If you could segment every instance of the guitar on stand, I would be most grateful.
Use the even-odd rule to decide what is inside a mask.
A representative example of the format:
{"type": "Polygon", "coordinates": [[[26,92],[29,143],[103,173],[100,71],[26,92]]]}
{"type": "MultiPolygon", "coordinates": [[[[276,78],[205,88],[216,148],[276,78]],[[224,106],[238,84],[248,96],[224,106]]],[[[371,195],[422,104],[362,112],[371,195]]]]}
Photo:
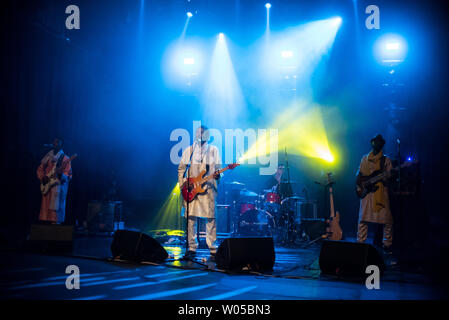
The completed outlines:
{"type": "Polygon", "coordinates": [[[341,240],[343,237],[343,233],[339,223],[340,223],[340,216],[338,211],[335,211],[334,205],[333,192],[333,184],[336,184],[332,177],[332,173],[327,173],[327,183],[325,184],[315,181],[315,183],[329,190],[330,212],[330,216],[328,220],[326,220],[327,227],[325,233],[318,237],[308,242],[307,245],[308,246],[320,240],[328,239],[329,240],[341,240]]]}
{"type": "Polygon", "coordinates": [[[328,182],[327,186],[329,187],[330,209],[330,218],[328,221],[328,226],[326,229],[327,234],[325,238],[331,240],[341,240],[343,235],[342,230],[339,223],[340,221],[340,216],[338,211],[335,212],[333,196],[333,184],[335,184],[335,180],[334,182],[332,178],[332,173],[328,173],[327,176],[328,182]]]}

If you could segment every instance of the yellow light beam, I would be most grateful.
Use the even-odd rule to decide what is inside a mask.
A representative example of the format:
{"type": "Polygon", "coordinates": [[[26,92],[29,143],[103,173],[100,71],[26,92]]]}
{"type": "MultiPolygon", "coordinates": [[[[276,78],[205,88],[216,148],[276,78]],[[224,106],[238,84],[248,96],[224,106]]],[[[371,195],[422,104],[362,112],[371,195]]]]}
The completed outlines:
{"type": "Polygon", "coordinates": [[[321,111],[319,106],[306,107],[304,102],[300,102],[285,110],[276,118],[271,127],[278,129],[277,141],[268,138],[266,134],[259,137],[254,145],[250,146],[248,150],[240,159],[241,162],[256,157],[287,148],[289,153],[314,158],[321,159],[332,164],[335,160],[334,152],[330,149],[321,111]]]}

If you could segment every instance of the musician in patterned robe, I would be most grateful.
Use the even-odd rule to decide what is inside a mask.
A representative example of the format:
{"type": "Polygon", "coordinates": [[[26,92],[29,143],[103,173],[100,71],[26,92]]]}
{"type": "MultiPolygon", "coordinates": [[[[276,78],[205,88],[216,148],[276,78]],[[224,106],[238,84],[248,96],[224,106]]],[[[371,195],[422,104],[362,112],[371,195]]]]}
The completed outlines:
{"type": "Polygon", "coordinates": [[[55,224],[59,224],[64,223],[65,217],[66,200],[69,182],[72,177],[72,171],[69,159],[64,153],[62,149],[62,140],[56,137],[53,142],[53,149],[44,156],[37,170],[37,176],[41,183],[49,180],[47,175],[52,171],[55,166],[62,168],[62,172],[58,176],[60,183],[53,186],[47,194],[42,195],[41,208],[40,207],[39,221],[49,222],[55,224]]]}
{"type": "MultiPolygon", "coordinates": [[[[368,223],[383,224],[383,246],[385,251],[390,252],[393,240],[392,229],[393,220],[389,204],[388,187],[385,185],[386,181],[380,181],[375,185],[379,188],[374,192],[369,193],[364,198],[360,200],[359,219],[357,238],[358,242],[366,242],[368,231],[368,223]]],[[[360,175],[367,176],[376,171],[381,169],[387,172],[389,178],[392,167],[392,163],[389,157],[384,156],[382,149],[386,142],[381,135],[378,135],[371,140],[372,151],[363,157],[357,175],[358,178],[360,175]]]]}
{"type": "MultiPolygon", "coordinates": [[[[207,218],[206,231],[206,242],[210,251],[211,256],[214,257],[216,250],[215,242],[216,240],[215,199],[217,195],[217,181],[220,177],[220,174],[215,174],[214,179],[210,180],[205,183],[206,192],[203,194],[198,194],[194,200],[188,204],[189,208],[188,227],[188,237],[189,251],[187,255],[193,256],[196,252],[198,245],[196,238],[196,227],[198,218],[207,218]]],[[[182,158],[178,167],[178,182],[181,187],[189,175],[192,178],[197,177],[202,170],[206,170],[206,175],[209,175],[220,169],[221,160],[219,156],[218,148],[208,144],[209,134],[207,127],[201,126],[196,133],[196,141],[184,151],[182,158]]],[[[187,203],[183,201],[184,211],[187,209],[187,203]]]]}

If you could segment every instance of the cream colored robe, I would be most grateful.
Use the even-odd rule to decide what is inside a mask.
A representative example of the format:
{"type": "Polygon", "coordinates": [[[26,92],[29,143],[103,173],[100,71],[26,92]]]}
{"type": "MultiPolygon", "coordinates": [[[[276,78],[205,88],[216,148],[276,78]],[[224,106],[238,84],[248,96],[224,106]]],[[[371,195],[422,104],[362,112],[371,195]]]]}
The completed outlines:
{"type": "MultiPolygon", "coordinates": [[[[388,194],[388,189],[386,186],[384,189],[385,203],[385,207],[379,210],[379,212],[375,212],[374,199],[374,193],[370,193],[364,198],[360,200],[359,217],[359,221],[375,223],[384,224],[392,224],[393,222],[392,215],[390,209],[388,194]]],[[[375,164],[369,160],[373,155],[371,151],[370,153],[362,157],[358,173],[360,173],[365,176],[370,174],[374,172],[377,168],[375,164]]],[[[386,157],[384,166],[384,170],[389,171],[392,169],[392,163],[389,157],[386,157]]]]}
{"type": "MultiPolygon", "coordinates": [[[[65,218],[66,200],[69,182],[72,177],[72,171],[68,156],[63,155],[62,165],[65,168],[62,174],[60,183],[52,187],[48,193],[42,196],[41,206],[39,216],[39,221],[47,221],[55,223],[64,223],[65,218]]],[[[39,180],[42,180],[44,175],[49,174],[57,163],[60,156],[64,154],[62,150],[55,154],[52,150],[46,154],[42,160],[37,170],[37,176],[39,180]]]]}
{"type": "MultiPolygon", "coordinates": [[[[206,165],[209,165],[207,175],[211,174],[220,169],[221,165],[218,148],[207,143],[201,146],[201,143],[195,142],[192,146],[188,147],[184,152],[180,163],[178,167],[178,182],[181,187],[187,179],[188,173],[184,176],[192,151],[192,147],[194,147],[194,151],[192,157],[192,161],[189,169],[191,178],[198,176],[201,171],[206,169],[206,165]]],[[[205,183],[206,193],[202,194],[198,194],[196,198],[189,204],[189,216],[207,218],[215,218],[215,200],[217,193],[217,182],[214,178],[205,183]]],[[[183,203],[184,209],[186,209],[186,203],[184,200],[183,203]]]]}

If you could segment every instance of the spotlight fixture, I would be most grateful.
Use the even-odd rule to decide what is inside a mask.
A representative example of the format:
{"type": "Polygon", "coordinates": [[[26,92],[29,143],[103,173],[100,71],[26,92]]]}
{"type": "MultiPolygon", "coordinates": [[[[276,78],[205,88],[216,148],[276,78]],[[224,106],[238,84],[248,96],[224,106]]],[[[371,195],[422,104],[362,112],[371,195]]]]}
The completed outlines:
{"type": "Polygon", "coordinates": [[[192,11],[191,13],[190,11],[186,13],[187,17],[190,18],[193,16],[192,11]]]}
{"type": "Polygon", "coordinates": [[[400,46],[401,45],[397,42],[388,42],[390,43],[386,43],[386,50],[398,50],[400,46]]]}
{"type": "Polygon", "coordinates": [[[284,58],[289,58],[293,57],[293,51],[287,50],[286,51],[282,51],[281,53],[281,57],[284,58]]]}
{"type": "Polygon", "coordinates": [[[340,17],[335,17],[333,21],[334,24],[338,26],[342,23],[342,18],[340,17]]]}
{"type": "Polygon", "coordinates": [[[266,3],[265,6],[268,10],[269,9],[271,8],[271,4],[270,3],[266,3]]]}
{"type": "Polygon", "coordinates": [[[377,40],[374,46],[374,53],[377,60],[383,64],[392,65],[396,65],[404,61],[407,54],[407,44],[404,38],[399,35],[395,34],[386,34],[377,40]]]}
{"type": "Polygon", "coordinates": [[[191,65],[195,64],[195,59],[190,57],[189,58],[185,58],[183,59],[184,61],[184,65],[191,65]]]}

